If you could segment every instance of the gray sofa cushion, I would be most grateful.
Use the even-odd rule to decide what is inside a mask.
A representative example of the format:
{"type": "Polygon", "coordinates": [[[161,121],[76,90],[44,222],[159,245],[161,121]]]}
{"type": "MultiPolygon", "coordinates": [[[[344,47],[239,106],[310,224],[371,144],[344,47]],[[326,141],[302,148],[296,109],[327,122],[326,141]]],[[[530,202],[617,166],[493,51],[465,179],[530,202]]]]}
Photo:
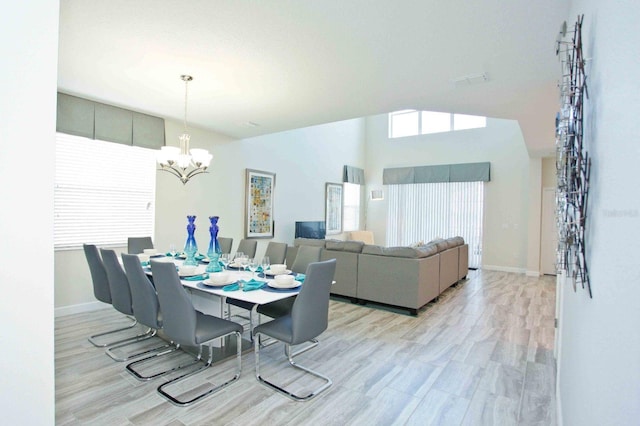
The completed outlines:
{"type": "Polygon", "coordinates": [[[455,237],[449,238],[446,240],[449,245],[449,248],[451,248],[463,245],[464,244],[464,240],[463,237],[457,236],[455,237]]]}
{"type": "Polygon", "coordinates": [[[363,248],[365,244],[360,241],[352,241],[330,240],[326,240],[325,247],[328,250],[343,251],[355,253],[361,253],[363,248]]]}
{"type": "Polygon", "coordinates": [[[294,246],[298,247],[303,245],[310,246],[325,247],[325,244],[326,240],[322,239],[300,238],[296,238],[294,241],[294,246]]]}
{"type": "Polygon", "coordinates": [[[442,239],[435,239],[431,241],[426,245],[430,245],[433,244],[437,246],[438,252],[440,252],[448,249],[449,248],[449,244],[446,240],[442,239]]]}
{"type": "Polygon", "coordinates": [[[423,246],[414,248],[410,247],[385,247],[374,245],[365,245],[362,250],[362,254],[370,254],[382,256],[406,258],[422,258],[430,256],[437,253],[436,249],[432,246],[423,246]]]}

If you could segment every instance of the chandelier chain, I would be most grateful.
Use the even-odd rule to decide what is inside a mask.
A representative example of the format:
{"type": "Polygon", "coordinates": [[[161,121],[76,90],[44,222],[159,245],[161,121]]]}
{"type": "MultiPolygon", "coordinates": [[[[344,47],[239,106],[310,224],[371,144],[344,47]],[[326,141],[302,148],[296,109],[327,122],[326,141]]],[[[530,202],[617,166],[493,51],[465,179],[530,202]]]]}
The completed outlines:
{"type": "Polygon", "coordinates": [[[188,93],[188,83],[193,79],[191,76],[187,75],[182,75],[181,77],[185,84],[184,108],[184,119],[183,123],[184,127],[184,132],[188,134],[187,125],[187,115],[188,93]]]}

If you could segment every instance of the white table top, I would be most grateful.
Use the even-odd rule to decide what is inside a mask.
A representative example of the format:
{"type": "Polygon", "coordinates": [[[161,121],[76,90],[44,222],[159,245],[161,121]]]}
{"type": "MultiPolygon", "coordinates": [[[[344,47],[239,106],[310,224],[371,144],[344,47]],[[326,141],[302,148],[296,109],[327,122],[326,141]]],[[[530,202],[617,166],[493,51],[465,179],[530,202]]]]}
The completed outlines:
{"type": "MultiPolygon", "coordinates": [[[[234,291],[225,291],[220,287],[209,287],[202,284],[198,281],[181,280],[183,286],[224,298],[230,298],[260,305],[287,298],[296,295],[299,291],[271,291],[259,289],[260,290],[244,291],[241,289],[234,291]]],[[[227,272],[232,275],[234,282],[240,280],[250,280],[252,276],[251,272],[240,271],[236,270],[228,270],[227,272]]],[[[153,260],[166,261],[172,261],[179,266],[184,262],[180,259],[162,258],[157,258],[153,260]]],[[[207,265],[197,265],[196,274],[205,274],[207,265]]],[[[272,279],[257,278],[258,281],[272,282],[272,279]]]]}

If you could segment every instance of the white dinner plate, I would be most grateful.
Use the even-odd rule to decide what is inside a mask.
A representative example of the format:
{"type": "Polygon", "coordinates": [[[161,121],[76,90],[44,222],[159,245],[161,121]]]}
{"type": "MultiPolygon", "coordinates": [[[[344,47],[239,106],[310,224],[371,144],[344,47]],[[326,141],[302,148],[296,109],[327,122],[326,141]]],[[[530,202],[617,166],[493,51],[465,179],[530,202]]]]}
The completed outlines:
{"type": "Polygon", "coordinates": [[[201,282],[206,286],[213,287],[222,287],[235,282],[237,280],[233,277],[228,277],[227,279],[222,282],[211,282],[209,278],[201,282]]]}
{"type": "Polygon", "coordinates": [[[277,275],[286,275],[291,274],[292,271],[287,269],[284,272],[276,274],[269,270],[266,271],[266,275],[274,276],[277,275]]]}
{"type": "Polygon", "coordinates": [[[299,287],[302,284],[298,281],[294,280],[294,282],[290,284],[285,285],[281,285],[279,284],[274,281],[268,281],[267,283],[270,287],[278,289],[291,289],[299,287]]]}
{"type": "Polygon", "coordinates": [[[191,273],[186,273],[178,271],[179,277],[190,277],[204,274],[206,272],[196,270],[195,272],[191,273]]]}

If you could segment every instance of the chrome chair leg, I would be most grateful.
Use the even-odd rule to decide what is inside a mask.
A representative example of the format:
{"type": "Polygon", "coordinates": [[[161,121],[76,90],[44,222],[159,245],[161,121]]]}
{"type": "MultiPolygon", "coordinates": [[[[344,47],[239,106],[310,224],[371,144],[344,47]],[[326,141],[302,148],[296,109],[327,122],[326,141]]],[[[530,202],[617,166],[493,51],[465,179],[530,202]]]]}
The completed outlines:
{"type": "Polygon", "coordinates": [[[123,362],[148,354],[170,347],[171,345],[166,343],[160,346],[129,354],[123,357],[116,355],[114,350],[147,340],[152,338],[157,335],[157,330],[151,329],[153,328],[148,328],[147,332],[146,332],[138,337],[134,338],[130,341],[121,344],[110,346],[106,349],[105,353],[114,360],[119,362],[123,362]]]}
{"type": "MultiPolygon", "coordinates": [[[[232,334],[236,334],[236,347],[237,345],[236,361],[237,365],[235,374],[231,379],[221,384],[208,389],[191,399],[185,401],[181,400],[165,391],[166,387],[183,380],[210,367],[213,361],[213,351],[210,345],[209,348],[209,357],[207,363],[195,370],[181,376],[175,378],[163,384],[157,388],[158,393],[159,393],[173,404],[179,406],[186,406],[192,404],[209,395],[220,390],[239,379],[241,374],[242,335],[239,332],[235,331],[220,337],[223,337],[232,334]]],[[[199,351],[202,352],[202,344],[199,351]]]]}
{"type": "Polygon", "coordinates": [[[137,320],[133,318],[129,317],[128,318],[132,319],[133,323],[128,326],[114,330],[109,331],[97,334],[89,337],[88,340],[91,343],[96,347],[105,347],[125,342],[133,338],[122,339],[115,341],[102,344],[96,342],[95,339],[99,337],[107,335],[118,332],[124,331],[132,328],[137,325],[137,320]]]}
{"type": "Polygon", "coordinates": [[[265,379],[260,375],[259,366],[259,352],[260,348],[259,337],[260,333],[256,333],[257,336],[254,340],[255,364],[255,375],[257,380],[264,385],[273,389],[296,401],[308,401],[328,388],[332,385],[331,379],[326,376],[294,362],[293,357],[308,350],[317,345],[317,339],[312,340],[313,344],[300,350],[299,350],[292,354],[291,351],[290,345],[285,344],[285,353],[291,366],[306,372],[325,381],[323,385],[317,389],[312,391],[308,394],[303,396],[297,395],[265,379]]]}
{"type": "Polygon", "coordinates": [[[167,370],[162,371],[151,375],[144,375],[137,371],[134,367],[138,365],[147,363],[158,358],[175,352],[180,350],[180,345],[171,342],[167,345],[169,349],[157,353],[153,355],[127,364],[126,370],[138,380],[141,381],[148,381],[175,371],[191,366],[200,362],[201,360],[201,354],[202,350],[200,349],[198,356],[188,363],[184,364],[180,364],[167,370]]]}

